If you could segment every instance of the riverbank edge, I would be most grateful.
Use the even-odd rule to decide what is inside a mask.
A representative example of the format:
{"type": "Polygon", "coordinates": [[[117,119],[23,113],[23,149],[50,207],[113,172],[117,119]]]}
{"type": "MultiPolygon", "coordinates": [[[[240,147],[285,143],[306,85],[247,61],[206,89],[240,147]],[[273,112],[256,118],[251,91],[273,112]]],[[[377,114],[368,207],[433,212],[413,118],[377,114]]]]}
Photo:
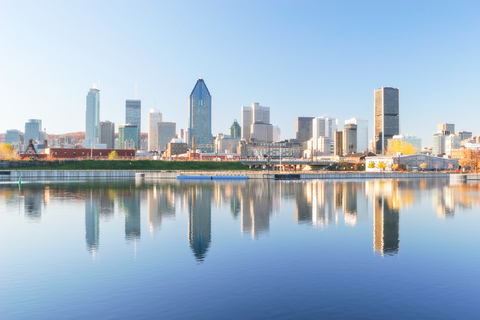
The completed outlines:
{"type": "Polygon", "coordinates": [[[142,171],[136,170],[9,170],[7,171],[0,171],[0,180],[7,180],[13,181],[21,179],[28,180],[51,180],[96,179],[114,179],[133,178],[149,180],[175,179],[179,176],[197,177],[221,177],[226,178],[245,177],[248,179],[265,179],[288,180],[321,179],[400,179],[423,178],[451,178],[464,181],[478,179],[479,175],[474,175],[427,172],[414,172],[410,173],[402,172],[301,172],[247,171],[193,171],[169,170],[165,171],[147,170],[142,171]]]}

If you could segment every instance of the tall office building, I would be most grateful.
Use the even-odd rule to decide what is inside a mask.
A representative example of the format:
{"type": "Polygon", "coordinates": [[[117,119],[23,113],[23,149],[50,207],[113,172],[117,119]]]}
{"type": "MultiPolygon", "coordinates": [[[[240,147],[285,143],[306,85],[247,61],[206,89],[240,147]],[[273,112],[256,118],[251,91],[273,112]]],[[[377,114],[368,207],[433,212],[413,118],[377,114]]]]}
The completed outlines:
{"type": "Polygon", "coordinates": [[[356,152],[361,153],[369,152],[368,151],[368,122],[369,121],[356,118],[353,118],[345,121],[345,125],[350,124],[355,124],[357,127],[357,131],[356,152]]]}
{"type": "Polygon", "coordinates": [[[123,125],[119,126],[119,144],[118,148],[121,149],[125,149],[129,150],[134,149],[138,150],[138,144],[137,146],[138,138],[138,127],[130,124],[125,124],[127,125],[123,125]]]}
{"type": "Polygon", "coordinates": [[[85,139],[83,142],[83,148],[92,148],[94,145],[99,143],[99,139],[100,113],[100,98],[99,94],[100,90],[93,88],[88,92],[86,99],[86,120],[85,139]]]}
{"type": "Polygon", "coordinates": [[[437,127],[437,131],[440,132],[444,135],[456,134],[455,133],[455,125],[453,124],[444,123],[442,124],[438,124],[437,127]]]}
{"type": "Polygon", "coordinates": [[[141,129],[141,100],[126,100],[126,123],[137,127],[137,134],[136,149],[140,149],[141,129]]]}
{"type": "Polygon", "coordinates": [[[176,123],[172,122],[161,122],[157,124],[157,135],[158,139],[157,143],[158,147],[157,150],[159,151],[163,151],[166,149],[167,145],[172,139],[176,137],[176,123]]]}
{"type": "Polygon", "coordinates": [[[355,124],[345,124],[343,132],[343,155],[345,155],[357,152],[357,125],[355,124]]]}
{"type": "Polygon", "coordinates": [[[385,154],[386,148],[388,143],[388,139],[390,139],[395,135],[399,134],[399,88],[383,87],[374,91],[374,117],[376,154],[385,154]]]}
{"type": "Polygon", "coordinates": [[[297,117],[295,121],[295,125],[296,139],[300,142],[304,142],[310,140],[312,137],[312,123],[314,118],[312,117],[297,117]]]}
{"type": "Polygon", "coordinates": [[[321,117],[317,117],[312,120],[312,146],[314,155],[329,155],[333,153],[334,143],[334,134],[337,130],[338,124],[338,119],[323,116],[321,117]]]}
{"type": "Polygon", "coordinates": [[[158,110],[150,109],[150,111],[148,117],[148,151],[159,150],[158,141],[158,124],[162,122],[162,114],[158,110]]]}
{"type": "Polygon", "coordinates": [[[264,132],[267,132],[266,136],[271,137],[269,141],[264,142],[272,142],[273,136],[273,128],[270,122],[270,108],[260,106],[258,102],[254,102],[250,107],[246,106],[242,107],[242,133],[241,137],[247,141],[250,141],[254,128],[257,129],[257,133],[253,138],[258,138],[262,136],[264,132]],[[257,126],[253,125],[257,124],[257,126]]]}
{"type": "Polygon", "coordinates": [[[211,127],[211,107],[212,99],[208,89],[203,79],[199,79],[196,83],[190,95],[189,100],[188,125],[187,132],[187,143],[190,148],[194,144],[196,149],[200,149],[203,151],[213,151],[211,127]]]}
{"type": "Polygon", "coordinates": [[[100,123],[99,138],[99,143],[102,144],[106,145],[107,150],[108,149],[113,149],[114,147],[115,133],[115,125],[113,122],[107,121],[101,121],[100,123]]]}
{"type": "Polygon", "coordinates": [[[42,127],[42,120],[38,119],[29,119],[25,124],[25,144],[26,146],[31,138],[33,141],[44,142],[39,140],[41,140],[41,135],[40,135],[42,127]]]}
{"type": "Polygon", "coordinates": [[[20,131],[15,129],[10,129],[12,130],[6,130],[5,139],[5,143],[7,143],[11,144],[14,148],[18,148],[20,144],[21,137],[21,133],[20,131]]]}
{"type": "Polygon", "coordinates": [[[235,118],[234,122],[230,128],[230,134],[231,138],[238,139],[242,138],[241,137],[241,128],[236,119],[235,118]]]}
{"type": "Polygon", "coordinates": [[[432,145],[432,155],[435,156],[440,156],[444,154],[445,152],[445,135],[440,132],[438,132],[433,134],[432,145]]]}

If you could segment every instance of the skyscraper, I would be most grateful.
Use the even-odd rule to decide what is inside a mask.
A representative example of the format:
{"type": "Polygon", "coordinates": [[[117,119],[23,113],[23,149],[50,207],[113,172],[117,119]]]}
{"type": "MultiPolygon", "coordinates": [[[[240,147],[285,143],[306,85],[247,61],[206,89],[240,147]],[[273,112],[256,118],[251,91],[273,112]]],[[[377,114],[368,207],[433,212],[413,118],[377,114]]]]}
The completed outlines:
{"type": "Polygon", "coordinates": [[[437,131],[440,132],[444,135],[456,134],[455,133],[455,125],[453,124],[444,123],[442,124],[438,124],[437,127],[437,131]]]}
{"type": "Polygon", "coordinates": [[[258,102],[254,102],[250,107],[246,106],[242,107],[242,133],[241,137],[247,141],[254,140],[260,142],[273,142],[273,127],[270,123],[270,108],[260,106],[258,102]]]}
{"type": "Polygon", "coordinates": [[[213,151],[211,127],[211,105],[212,99],[208,89],[203,79],[199,79],[196,83],[190,95],[189,100],[188,125],[187,132],[187,143],[190,148],[194,144],[196,149],[199,147],[202,151],[213,151]]]}
{"type": "Polygon", "coordinates": [[[136,149],[140,149],[141,129],[141,100],[126,100],[126,124],[137,126],[137,134],[136,149]]]}
{"type": "Polygon", "coordinates": [[[236,119],[235,118],[234,122],[230,128],[230,134],[231,138],[238,138],[238,140],[241,136],[241,128],[236,119]]]}
{"type": "Polygon", "coordinates": [[[101,144],[105,144],[107,149],[113,149],[114,147],[115,133],[115,124],[109,121],[101,121],[100,123],[99,138],[99,143],[101,144]]]}
{"type": "Polygon", "coordinates": [[[356,118],[353,118],[345,121],[345,125],[350,124],[355,124],[357,127],[357,131],[356,152],[361,153],[368,152],[368,122],[369,121],[356,118]]]}
{"type": "Polygon", "coordinates": [[[29,119],[25,124],[25,144],[26,146],[31,138],[34,141],[42,142],[40,138],[40,134],[42,127],[42,121],[39,119],[29,119]]]}
{"type": "Polygon", "coordinates": [[[395,135],[399,134],[399,88],[383,87],[374,91],[374,117],[376,154],[385,154],[386,148],[388,143],[388,139],[390,139],[395,135]]]}
{"type": "Polygon", "coordinates": [[[317,117],[312,120],[312,145],[314,154],[316,155],[319,153],[323,155],[328,155],[332,154],[334,142],[334,134],[336,130],[337,132],[338,120],[336,119],[323,116],[321,117],[317,117]],[[320,137],[324,137],[321,140],[320,137]]]}
{"type": "Polygon", "coordinates": [[[99,94],[100,90],[93,88],[88,92],[86,99],[86,120],[85,139],[83,142],[83,148],[90,148],[99,142],[98,140],[99,136],[100,114],[100,100],[99,94]]]}
{"type": "Polygon", "coordinates": [[[135,125],[125,124],[127,125],[123,125],[119,126],[119,149],[138,149],[138,144],[137,146],[138,138],[138,129],[135,125]]]}
{"type": "Polygon", "coordinates": [[[158,142],[158,129],[157,125],[161,122],[162,122],[162,115],[159,111],[152,109],[151,108],[148,118],[148,151],[157,150],[159,149],[158,142]]]}
{"type": "Polygon", "coordinates": [[[157,124],[157,135],[158,139],[157,143],[158,147],[156,150],[161,151],[165,150],[167,145],[172,139],[176,137],[176,123],[172,122],[161,122],[157,124]]]}
{"type": "Polygon", "coordinates": [[[297,117],[295,120],[295,125],[296,139],[300,142],[304,142],[310,140],[312,137],[312,122],[314,118],[312,117],[297,117]]]}

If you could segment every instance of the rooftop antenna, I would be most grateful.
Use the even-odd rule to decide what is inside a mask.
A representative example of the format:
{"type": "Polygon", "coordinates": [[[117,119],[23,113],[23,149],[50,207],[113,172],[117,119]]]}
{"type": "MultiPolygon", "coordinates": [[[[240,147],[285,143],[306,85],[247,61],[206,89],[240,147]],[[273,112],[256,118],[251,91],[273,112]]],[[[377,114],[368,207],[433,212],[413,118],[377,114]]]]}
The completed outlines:
{"type": "Polygon", "coordinates": [[[135,82],[135,100],[137,100],[137,82],[135,82]]]}

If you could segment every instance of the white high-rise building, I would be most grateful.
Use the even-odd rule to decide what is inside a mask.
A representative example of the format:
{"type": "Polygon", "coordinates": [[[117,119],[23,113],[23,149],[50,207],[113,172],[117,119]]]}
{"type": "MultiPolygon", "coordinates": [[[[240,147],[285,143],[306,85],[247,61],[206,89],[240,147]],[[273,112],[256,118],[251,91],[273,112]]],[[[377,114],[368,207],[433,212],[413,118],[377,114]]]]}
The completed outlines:
{"type": "Polygon", "coordinates": [[[350,119],[345,121],[345,125],[350,124],[355,124],[357,127],[357,137],[356,152],[361,153],[368,152],[368,121],[366,120],[355,118],[350,119]]]}
{"type": "Polygon", "coordinates": [[[273,142],[277,142],[281,140],[281,130],[278,125],[274,125],[276,126],[273,126],[273,142]]]}
{"type": "Polygon", "coordinates": [[[99,143],[100,113],[100,104],[99,95],[100,89],[92,88],[88,93],[86,99],[86,122],[85,139],[83,142],[83,148],[91,148],[99,143]]]}
{"type": "Polygon", "coordinates": [[[154,109],[150,109],[150,112],[148,116],[148,151],[159,150],[158,145],[158,124],[162,122],[162,115],[160,111],[154,109]]]}
{"type": "MultiPolygon", "coordinates": [[[[252,125],[256,123],[259,124],[265,124],[271,126],[270,121],[270,107],[264,107],[260,106],[258,102],[254,102],[251,106],[246,106],[242,107],[242,132],[241,137],[247,141],[251,140],[252,134],[252,129],[253,129],[252,125]]],[[[265,141],[268,142],[273,142],[271,141],[265,141]]]]}
{"type": "MultiPolygon", "coordinates": [[[[323,116],[321,117],[317,117],[312,120],[312,129],[313,149],[314,155],[320,152],[325,155],[329,155],[329,154],[333,153],[334,134],[337,130],[338,124],[338,120],[334,118],[331,118],[323,116]],[[330,139],[330,151],[325,150],[325,146],[320,146],[319,142],[319,137],[324,137],[330,139]]],[[[326,141],[325,139],[321,139],[320,141],[326,141]]]]}

